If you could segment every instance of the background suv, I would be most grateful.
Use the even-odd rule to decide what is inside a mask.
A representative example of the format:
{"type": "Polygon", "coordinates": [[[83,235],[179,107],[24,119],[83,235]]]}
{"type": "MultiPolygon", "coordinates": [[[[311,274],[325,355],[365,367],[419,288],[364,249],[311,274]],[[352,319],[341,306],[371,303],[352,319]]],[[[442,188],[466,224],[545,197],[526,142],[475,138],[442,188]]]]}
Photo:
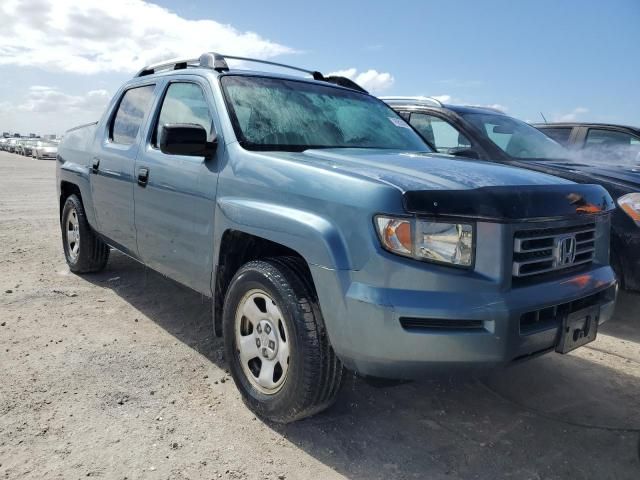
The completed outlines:
{"type": "Polygon", "coordinates": [[[572,150],[584,152],[587,156],[606,159],[607,161],[623,159],[627,159],[640,164],[640,128],[613,124],[593,123],[573,123],[556,123],[534,124],[534,126],[559,143],[572,150]]]}

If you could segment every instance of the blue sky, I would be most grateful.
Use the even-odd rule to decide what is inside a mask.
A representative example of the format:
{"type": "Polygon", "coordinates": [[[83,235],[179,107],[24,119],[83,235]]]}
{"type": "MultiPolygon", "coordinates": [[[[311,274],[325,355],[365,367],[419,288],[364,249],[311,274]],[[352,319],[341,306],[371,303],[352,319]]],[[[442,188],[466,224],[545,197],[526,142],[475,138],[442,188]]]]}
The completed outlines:
{"type": "Polygon", "coordinates": [[[329,72],[345,70],[376,93],[388,95],[428,95],[449,97],[452,102],[502,106],[510,114],[525,120],[540,121],[541,110],[549,120],[569,119],[640,124],[640,62],[635,54],[640,41],[640,0],[527,0],[354,2],[327,0],[320,2],[282,1],[258,2],[224,1],[154,1],[158,8],[140,0],[112,0],[104,7],[96,0],[77,2],[69,0],[2,0],[0,16],[12,20],[0,26],[0,130],[62,131],[77,122],[95,119],[113,91],[144,62],[177,53],[198,55],[202,49],[219,48],[222,52],[257,55],[329,72]]]}

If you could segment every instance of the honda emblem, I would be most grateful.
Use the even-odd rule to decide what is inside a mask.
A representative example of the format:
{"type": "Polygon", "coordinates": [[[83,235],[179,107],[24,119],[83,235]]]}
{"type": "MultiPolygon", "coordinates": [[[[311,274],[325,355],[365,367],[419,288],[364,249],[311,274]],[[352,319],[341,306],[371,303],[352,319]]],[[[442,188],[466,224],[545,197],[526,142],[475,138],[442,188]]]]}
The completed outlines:
{"type": "Polygon", "coordinates": [[[564,266],[573,264],[575,260],[576,254],[576,239],[574,235],[568,235],[556,239],[556,249],[555,247],[556,265],[559,266],[564,266]]]}

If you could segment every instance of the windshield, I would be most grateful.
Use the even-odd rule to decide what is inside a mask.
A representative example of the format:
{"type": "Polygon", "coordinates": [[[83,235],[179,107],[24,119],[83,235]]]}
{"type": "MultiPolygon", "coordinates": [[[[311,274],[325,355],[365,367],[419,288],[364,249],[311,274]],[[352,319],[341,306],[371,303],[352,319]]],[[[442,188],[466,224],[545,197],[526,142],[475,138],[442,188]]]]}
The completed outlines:
{"type": "Polygon", "coordinates": [[[234,76],[223,76],[221,80],[236,135],[243,148],[258,150],[275,150],[302,151],[309,148],[367,148],[418,151],[432,151],[406,122],[382,102],[370,96],[346,89],[293,80],[260,77],[234,76]]]}
{"type": "Polygon", "coordinates": [[[465,113],[461,115],[476,127],[496,145],[508,155],[518,159],[542,159],[549,160],[566,159],[570,156],[568,150],[532,126],[519,120],[504,115],[485,113],[465,113]]]}

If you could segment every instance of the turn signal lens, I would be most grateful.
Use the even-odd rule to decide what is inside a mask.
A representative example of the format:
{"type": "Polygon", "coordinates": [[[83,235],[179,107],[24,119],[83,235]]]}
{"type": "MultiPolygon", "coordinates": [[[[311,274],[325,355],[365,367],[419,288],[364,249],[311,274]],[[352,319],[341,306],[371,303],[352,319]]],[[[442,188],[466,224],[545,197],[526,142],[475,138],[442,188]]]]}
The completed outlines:
{"type": "Polygon", "coordinates": [[[636,224],[636,225],[640,226],[640,193],[634,192],[636,193],[630,193],[618,198],[617,202],[620,207],[636,224]]]}
{"type": "Polygon", "coordinates": [[[377,216],[375,220],[376,225],[381,242],[384,248],[394,253],[406,256],[412,256],[413,252],[413,238],[411,222],[409,220],[399,219],[381,216],[377,216]]]}

